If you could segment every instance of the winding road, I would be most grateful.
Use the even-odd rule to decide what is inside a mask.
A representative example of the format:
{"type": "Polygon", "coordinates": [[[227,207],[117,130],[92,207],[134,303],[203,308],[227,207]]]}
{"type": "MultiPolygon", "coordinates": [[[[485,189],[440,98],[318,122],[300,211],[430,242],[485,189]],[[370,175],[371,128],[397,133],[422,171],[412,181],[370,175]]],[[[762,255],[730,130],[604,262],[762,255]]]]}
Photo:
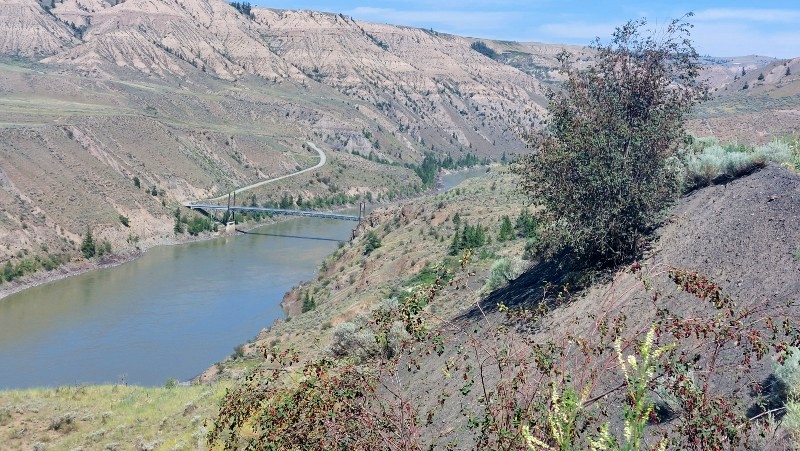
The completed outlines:
{"type": "MultiPolygon", "coordinates": [[[[271,179],[261,181],[232,191],[232,193],[237,194],[271,183],[275,182],[299,175],[320,168],[326,164],[327,158],[324,152],[313,143],[309,141],[306,144],[313,149],[319,154],[320,160],[317,165],[286,175],[271,179]]],[[[223,195],[203,201],[204,202],[213,202],[226,199],[230,193],[227,193],[223,195]]],[[[190,202],[183,205],[189,206],[198,202],[190,202]]]]}

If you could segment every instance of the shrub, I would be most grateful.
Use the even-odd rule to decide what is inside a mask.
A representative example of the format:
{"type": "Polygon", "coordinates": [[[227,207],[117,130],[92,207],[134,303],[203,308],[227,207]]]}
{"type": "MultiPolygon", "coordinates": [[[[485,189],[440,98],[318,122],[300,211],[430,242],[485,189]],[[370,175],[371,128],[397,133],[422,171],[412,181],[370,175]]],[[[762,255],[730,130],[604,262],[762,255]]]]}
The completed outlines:
{"type": "Polygon", "coordinates": [[[330,354],[339,358],[352,358],[356,363],[360,363],[377,354],[379,350],[373,333],[352,322],[345,322],[338,325],[334,328],[333,337],[329,349],[330,354]]]}
{"type": "Polygon", "coordinates": [[[364,253],[365,255],[369,255],[375,250],[382,246],[381,240],[377,236],[374,231],[369,231],[366,237],[366,241],[364,253]]]}
{"type": "Polygon", "coordinates": [[[755,161],[763,163],[770,162],[781,164],[789,162],[792,157],[791,150],[788,144],[778,141],[774,141],[765,145],[756,147],[754,151],[754,157],[755,161]]]}
{"type": "Polygon", "coordinates": [[[245,355],[245,348],[243,344],[242,344],[235,346],[233,355],[232,356],[233,359],[239,359],[244,357],[245,355]]]}
{"type": "Polygon", "coordinates": [[[769,144],[751,149],[741,146],[728,146],[722,147],[714,141],[708,146],[696,145],[694,153],[689,153],[684,159],[685,174],[689,188],[701,187],[720,179],[728,179],[738,177],[766,164],[767,162],[786,163],[791,160],[791,151],[787,144],[776,141],[769,144]]]}
{"type": "Polygon", "coordinates": [[[168,389],[173,389],[177,387],[178,383],[178,381],[174,378],[168,378],[166,382],[165,383],[165,388],[168,389]]]}
{"type": "Polygon", "coordinates": [[[535,204],[544,207],[536,213],[543,220],[540,232],[545,257],[552,257],[564,250],[569,251],[577,262],[586,266],[604,266],[629,259],[639,252],[644,237],[658,221],[659,215],[679,194],[679,171],[678,150],[685,140],[684,121],[692,106],[707,97],[708,88],[697,79],[700,67],[697,54],[688,38],[689,25],[679,20],[672,21],[659,36],[643,36],[640,30],[646,25],[643,19],[617,29],[610,44],[602,45],[596,40],[591,47],[595,52],[594,64],[584,69],[578,67],[570,54],[560,54],[561,71],[567,77],[562,89],[548,92],[550,117],[547,127],[532,138],[533,153],[518,160],[513,168],[521,177],[521,187],[535,204]]]}
{"type": "Polygon", "coordinates": [[[129,227],[129,218],[121,214],[119,215],[119,219],[122,225],[126,227],[129,227]]]}
{"type": "Polygon", "coordinates": [[[526,263],[520,259],[511,259],[503,257],[495,261],[492,266],[490,274],[482,288],[482,292],[489,293],[503,286],[520,276],[526,269],[526,263]]]}
{"type": "Polygon", "coordinates": [[[6,408],[2,408],[1,410],[0,408],[0,426],[3,426],[11,421],[12,417],[10,410],[6,408]]]}
{"type": "Polygon", "coordinates": [[[51,420],[49,427],[50,430],[66,433],[72,432],[77,429],[77,424],[75,421],[75,415],[72,413],[67,413],[51,420]]]}

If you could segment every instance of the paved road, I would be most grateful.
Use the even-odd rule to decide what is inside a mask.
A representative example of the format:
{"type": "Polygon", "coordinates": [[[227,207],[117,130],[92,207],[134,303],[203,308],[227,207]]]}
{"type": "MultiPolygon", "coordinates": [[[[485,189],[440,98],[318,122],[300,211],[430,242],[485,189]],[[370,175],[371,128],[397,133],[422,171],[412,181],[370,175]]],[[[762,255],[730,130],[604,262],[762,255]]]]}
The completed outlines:
{"type": "MultiPolygon", "coordinates": [[[[263,185],[275,182],[299,175],[320,168],[326,164],[327,158],[323,151],[319,149],[314,143],[310,142],[305,143],[319,154],[320,160],[317,165],[297,172],[271,179],[258,182],[235,190],[234,193],[238,194],[263,185]]],[[[226,200],[229,194],[227,193],[221,196],[205,200],[204,202],[212,202],[222,200],[226,200]]],[[[187,206],[197,202],[190,202],[183,204],[187,206]]]]}

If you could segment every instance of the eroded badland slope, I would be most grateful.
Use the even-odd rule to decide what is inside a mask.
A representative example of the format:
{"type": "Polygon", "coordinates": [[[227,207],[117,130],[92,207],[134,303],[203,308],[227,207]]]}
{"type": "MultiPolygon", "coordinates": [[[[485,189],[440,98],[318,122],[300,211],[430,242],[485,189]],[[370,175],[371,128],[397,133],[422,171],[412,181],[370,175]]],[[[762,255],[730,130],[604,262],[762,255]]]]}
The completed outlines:
{"type": "Polygon", "coordinates": [[[326,151],[330,164],[321,171],[292,180],[292,185],[270,185],[255,192],[258,204],[280,200],[284,193],[307,200],[338,195],[388,197],[419,192],[423,182],[407,167],[420,163],[427,152],[459,161],[469,156],[494,159],[524,151],[520,133],[535,124],[543,111],[542,88],[534,77],[472,50],[468,39],[416,29],[358,22],[344,16],[306,11],[282,11],[254,8],[249,15],[220,0],[129,0],[124,2],[3,0],[0,10],[0,177],[0,260],[17,265],[26,257],[56,255],[63,260],[77,258],[80,239],[90,227],[98,241],[110,241],[115,253],[126,253],[173,239],[173,212],[182,202],[219,195],[250,183],[315,165],[316,154],[303,148],[310,139],[326,151]]]}

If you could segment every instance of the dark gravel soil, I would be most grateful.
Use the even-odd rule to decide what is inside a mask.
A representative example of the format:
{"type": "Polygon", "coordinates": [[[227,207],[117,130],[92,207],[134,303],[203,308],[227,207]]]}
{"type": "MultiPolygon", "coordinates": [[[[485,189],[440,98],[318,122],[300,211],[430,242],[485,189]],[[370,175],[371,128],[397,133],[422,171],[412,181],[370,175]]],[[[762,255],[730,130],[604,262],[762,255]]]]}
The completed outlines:
{"type": "MultiPolygon", "coordinates": [[[[567,305],[555,309],[545,319],[535,323],[518,323],[518,331],[533,343],[562,336],[568,332],[590,332],[596,326],[592,318],[611,312],[625,314],[628,330],[647,330],[655,317],[656,307],[665,307],[684,316],[709,314],[710,307],[697,299],[677,290],[666,274],[669,266],[695,270],[715,280],[740,307],[760,305],[779,306],[789,301],[800,301],[800,234],[800,176],[777,166],[768,166],[746,177],[696,191],[681,199],[657,233],[657,237],[642,264],[653,288],[646,292],[641,282],[629,274],[619,272],[612,281],[591,287],[567,305]],[[654,290],[662,294],[656,306],[652,300],[654,290]]],[[[541,300],[544,282],[563,282],[564,273],[553,265],[537,265],[506,288],[495,293],[483,302],[483,312],[476,308],[467,309],[454,321],[468,330],[483,330],[487,346],[493,347],[487,331],[506,321],[505,315],[497,312],[496,303],[530,306],[541,300]]],[[[442,368],[456,356],[452,346],[440,357],[433,355],[422,359],[422,369],[404,374],[402,385],[427,408],[433,407],[438,396],[443,390],[453,391],[462,385],[461,374],[451,378],[443,377],[442,368]]],[[[454,439],[459,445],[458,449],[470,448],[470,434],[462,429],[464,422],[462,408],[475,402],[455,395],[435,418],[436,438],[428,437],[439,447],[454,439]]],[[[730,378],[719,378],[714,389],[732,396],[749,397],[741,381],[736,381],[736,355],[720,356],[720,365],[727,365],[730,378]]],[[[767,358],[757,363],[751,381],[765,381],[773,370],[773,359],[767,358]]],[[[605,384],[617,384],[620,380],[612,374],[605,384]]],[[[493,369],[487,368],[484,376],[491,380],[493,369]]],[[[454,332],[447,335],[457,342],[460,335],[454,332]]],[[[611,406],[621,401],[610,399],[611,406]]]]}

